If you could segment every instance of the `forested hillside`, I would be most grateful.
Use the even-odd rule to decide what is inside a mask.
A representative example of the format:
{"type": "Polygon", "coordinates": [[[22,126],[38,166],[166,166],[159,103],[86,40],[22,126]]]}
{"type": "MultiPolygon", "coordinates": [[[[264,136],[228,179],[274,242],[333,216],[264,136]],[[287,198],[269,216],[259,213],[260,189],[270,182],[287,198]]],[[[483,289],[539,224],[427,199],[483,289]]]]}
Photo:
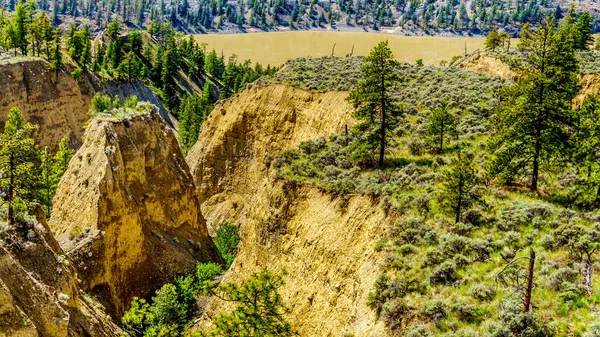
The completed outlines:
{"type": "MultiPolygon", "coordinates": [[[[522,23],[538,21],[547,15],[553,15],[560,20],[566,13],[572,2],[563,0],[493,0],[446,1],[434,0],[343,0],[329,1],[307,0],[243,0],[235,1],[213,0],[91,0],[87,1],[69,0],[33,0],[39,8],[46,11],[54,26],[76,22],[89,25],[94,33],[106,27],[116,15],[129,26],[140,29],[155,26],[163,22],[169,22],[178,30],[189,33],[222,32],[243,32],[256,30],[313,29],[365,30],[372,31],[396,29],[398,33],[409,35],[483,35],[495,27],[516,35],[522,23]]],[[[576,12],[589,11],[594,19],[598,18],[600,7],[597,2],[586,0],[577,2],[576,12]]],[[[1,0],[0,6],[9,12],[14,11],[18,0],[1,0]]]]}

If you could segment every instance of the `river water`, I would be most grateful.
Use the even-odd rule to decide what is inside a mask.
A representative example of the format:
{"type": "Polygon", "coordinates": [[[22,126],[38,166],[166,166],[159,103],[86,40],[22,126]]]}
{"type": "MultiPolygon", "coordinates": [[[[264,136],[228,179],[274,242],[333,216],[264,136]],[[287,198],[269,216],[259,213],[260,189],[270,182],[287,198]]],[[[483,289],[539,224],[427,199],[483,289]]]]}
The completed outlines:
{"type": "Polygon", "coordinates": [[[277,65],[284,63],[288,59],[306,56],[316,57],[330,55],[335,44],[334,55],[339,56],[350,54],[354,46],[353,55],[366,55],[372,47],[379,42],[387,39],[396,58],[400,61],[413,62],[422,58],[425,64],[438,65],[441,60],[449,60],[455,55],[464,55],[465,49],[469,53],[478,48],[483,48],[485,38],[416,36],[403,36],[378,33],[326,31],[288,31],[280,32],[233,34],[214,34],[196,35],[196,40],[200,43],[207,43],[209,50],[213,48],[219,53],[223,52],[226,57],[232,54],[236,54],[239,60],[249,59],[254,63],[277,65]]]}

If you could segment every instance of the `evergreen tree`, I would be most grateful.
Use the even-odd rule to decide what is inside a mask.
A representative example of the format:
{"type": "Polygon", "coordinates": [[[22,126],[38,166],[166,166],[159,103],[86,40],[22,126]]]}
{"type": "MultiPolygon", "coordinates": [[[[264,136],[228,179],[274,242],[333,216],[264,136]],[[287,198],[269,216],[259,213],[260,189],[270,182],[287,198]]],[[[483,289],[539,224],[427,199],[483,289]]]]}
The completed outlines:
{"type": "Polygon", "coordinates": [[[8,206],[8,219],[10,225],[14,225],[17,218],[22,212],[27,210],[28,206],[28,201],[32,200],[32,196],[35,192],[37,182],[35,172],[36,164],[39,158],[38,149],[31,135],[38,127],[25,122],[19,109],[15,107],[10,109],[4,128],[4,131],[0,137],[1,144],[0,153],[0,171],[2,174],[0,177],[0,187],[4,193],[2,197],[8,206]]]}
{"type": "Polygon", "coordinates": [[[54,180],[53,170],[53,158],[46,146],[41,153],[40,178],[40,188],[42,204],[46,207],[46,213],[50,215],[50,211],[52,203],[52,197],[54,194],[56,187],[54,180]]]}
{"type": "Polygon", "coordinates": [[[107,30],[107,34],[110,38],[112,40],[117,40],[122,32],[122,28],[117,16],[108,24],[107,30]]]}
{"type": "Polygon", "coordinates": [[[28,33],[28,20],[24,4],[21,0],[19,0],[15,8],[15,12],[13,16],[13,21],[12,26],[14,30],[14,35],[12,35],[14,39],[13,43],[13,47],[18,48],[21,52],[22,55],[27,55],[27,41],[26,37],[28,33]]]}
{"type": "Polygon", "coordinates": [[[240,285],[229,283],[222,285],[212,292],[219,298],[238,305],[230,314],[223,314],[215,318],[213,331],[211,333],[201,332],[199,336],[255,336],[288,337],[295,335],[289,322],[285,319],[285,314],[289,312],[277,290],[283,285],[283,278],[286,274],[285,270],[277,276],[267,271],[253,274],[251,279],[240,285]]]}
{"type": "Polygon", "coordinates": [[[392,98],[392,92],[400,80],[397,74],[398,62],[394,58],[386,40],[374,47],[364,61],[361,70],[365,79],[357,84],[357,88],[349,95],[348,100],[358,106],[355,116],[360,122],[355,126],[355,130],[363,134],[359,143],[359,154],[379,147],[379,155],[378,164],[380,168],[384,165],[385,148],[391,132],[397,124],[400,110],[392,98]]]}
{"type": "Polygon", "coordinates": [[[484,44],[486,48],[487,49],[493,51],[497,48],[501,46],[502,42],[499,34],[496,28],[493,28],[487,36],[484,44]]]}
{"type": "Polygon", "coordinates": [[[557,30],[553,17],[549,18],[537,27],[536,31],[531,31],[528,24],[523,26],[519,46],[524,52],[526,69],[516,84],[502,91],[502,99],[496,113],[495,133],[489,144],[495,156],[490,173],[501,176],[505,182],[511,182],[521,174],[530,173],[530,187],[532,191],[537,191],[540,169],[544,163],[548,163],[565,153],[568,148],[568,129],[573,118],[571,103],[578,91],[578,65],[575,53],[573,37],[566,25],[557,30]]]}
{"type": "Polygon", "coordinates": [[[593,43],[593,20],[589,12],[584,12],[578,19],[575,25],[575,49],[582,50],[588,50],[590,45],[593,43]]]}
{"type": "Polygon", "coordinates": [[[453,214],[456,222],[460,222],[460,217],[464,210],[474,203],[478,202],[481,197],[477,190],[476,185],[477,178],[473,164],[473,153],[467,153],[459,152],[456,158],[452,159],[451,167],[445,171],[443,175],[443,183],[442,192],[440,196],[440,204],[448,213],[453,214]]]}
{"type": "Polygon", "coordinates": [[[449,106],[445,101],[440,107],[432,111],[427,128],[429,138],[428,139],[431,144],[437,147],[438,153],[443,153],[445,136],[455,134],[456,132],[456,119],[449,106]]]}
{"type": "Polygon", "coordinates": [[[53,50],[50,64],[50,68],[58,72],[59,69],[62,68],[63,64],[62,52],[61,47],[61,36],[60,31],[61,30],[57,29],[54,34],[53,50]]]}
{"type": "Polygon", "coordinates": [[[68,167],[70,160],[74,154],[75,151],[68,146],[68,142],[67,137],[63,137],[59,143],[58,149],[53,159],[53,166],[52,170],[53,178],[57,183],[66,171],[68,167]]]}
{"type": "Polygon", "coordinates": [[[165,100],[170,108],[174,107],[176,90],[175,87],[175,82],[174,78],[177,70],[177,65],[175,51],[169,47],[164,54],[162,73],[163,92],[165,100]]]}

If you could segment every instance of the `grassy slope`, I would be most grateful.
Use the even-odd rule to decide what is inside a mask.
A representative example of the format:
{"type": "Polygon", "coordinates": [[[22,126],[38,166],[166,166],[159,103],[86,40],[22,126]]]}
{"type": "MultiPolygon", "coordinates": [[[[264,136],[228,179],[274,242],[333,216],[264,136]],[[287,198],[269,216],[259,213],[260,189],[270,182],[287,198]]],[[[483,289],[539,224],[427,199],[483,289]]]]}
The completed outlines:
{"type": "MultiPolygon", "coordinates": [[[[305,143],[298,149],[290,149],[279,154],[272,162],[282,179],[313,184],[332,193],[363,193],[381,199],[384,206],[403,215],[403,220],[389,228],[389,234],[377,247],[388,252],[388,279],[375,288],[380,297],[374,306],[383,308],[382,317],[392,328],[407,329],[410,336],[491,336],[498,330],[497,324],[506,326],[515,323],[510,317],[508,306],[511,298],[518,301],[509,288],[498,282],[498,274],[507,263],[503,256],[527,256],[530,247],[537,252],[533,311],[546,328],[560,336],[582,334],[599,318],[594,309],[600,299],[600,294],[581,295],[581,265],[570,256],[568,251],[552,248],[551,231],[564,222],[581,222],[591,227],[598,221],[596,215],[563,208],[547,201],[545,197],[532,194],[520,189],[508,189],[495,185],[484,176],[485,146],[490,130],[488,119],[492,115],[495,102],[494,90],[505,84],[502,80],[451,68],[419,67],[405,63],[401,70],[406,81],[395,91],[407,115],[394,132],[394,142],[388,152],[386,169],[379,171],[362,169],[351,161],[349,146],[354,136],[337,135],[305,143]],[[475,153],[484,202],[475,206],[464,216],[461,224],[453,224],[451,215],[444,212],[439,205],[442,172],[453,157],[458,143],[475,153]],[[458,136],[443,155],[433,154],[426,140],[426,124],[431,111],[443,100],[454,101],[459,122],[458,136]],[[448,260],[455,266],[455,273],[446,281],[436,284],[434,280],[448,260]]],[[[293,59],[271,79],[318,91],[350,89],[359,79],[360,58],[293,59]]],[[[594,289],[600,289],[600,276],[596,271],[593,277],[594,289]]]]}

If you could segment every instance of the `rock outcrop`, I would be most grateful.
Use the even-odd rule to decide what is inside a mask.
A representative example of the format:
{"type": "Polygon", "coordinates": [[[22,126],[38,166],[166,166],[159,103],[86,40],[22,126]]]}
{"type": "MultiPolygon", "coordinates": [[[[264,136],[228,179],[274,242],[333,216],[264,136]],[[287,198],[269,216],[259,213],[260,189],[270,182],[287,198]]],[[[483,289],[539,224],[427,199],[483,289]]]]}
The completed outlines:
{"type": "Polygon", "coordinates": [[[90,119],[89,108],[91,97],[91,88],[80,84],[65,72],[61,71],[56,72],[48,70],[48,63],[40,59],[19,61],[8,59],[9,63],[0,63],[0,105],[0,129],[2,129],[10,108],[15,107],[20,108],[25,119],[40,126],[39,130],[34,136],[41,146],[55,147],[63,136],[67,136],[71,144],[77,146],[81,144],[81,139],[85,122],[90,119]]]}
{"type": "Polygon", "coordinates": [[[119,316],[126,310],[133,296],[146,297],[165,283],[172,282],[175,276],[193,270],[197,261],[222,261],[211,240],[195,194],[194,184],[173,132],[152,106],[140,104],[137,111],[121,111],[116,115],[95,118],[88,127],[83,145],[74,156],[60,182],[55,196],[50,225],[61,246],[73,261],[82,283],[81,287],[96,296],[112,315],[119,316]]]}
{"type": "MultiPolygon", "coordinates": [[[[386,336],[385,328],[367,305],[367,297],[383,268],[383,253],[375,252],[375,244],[382,236],[388,222],[396,221],[376,201],[360,196],[337,197],[319,192],[317,188],[291,185],[275,180],[273,171],[265,164],[269,156],[288,148],[297,147],[301,141],[343,132],[353,124],[353,106],[346,102],[347,92],[316,93],[282,84],[271,84],[262,86],[255,85],[215,108],[201,129],[199,139],[187,157],[201,199],[203,212],[214,229],[224,221],[239,225],[242,238],[237,256],[231,268],[224,276],[224,281],[246,281],[253,273],[266,269],[276,272],[285,267],[289,273],[280,291],[291,312],[287,317],[301,336],[386,336]]],[[[229,308],[227,304],[215,299],[210,301],[196,328],[206,328],[217,314],[229,308]]]]}
{"type": "Polygon", "coordinates": [[[464,59],[457,65],[460,69],[469,70],[474,72],[486,74],[492,76],[497,76],[509,80],[516,80],[518,76],[517,72],[513,70],[510,66],[498,58],[490,55],[486,52],[482,51],[478,51],[464,59]]]}
{"type": "Polygon", "coordinates": [[[39,129],[34,136],[41,147],[47,146],[53,150],[63,136],[67,136],[72,147],[77,147],[81,145],[84,126],[91,118],[89,111],[91,99],[95,92],[99,92],[119,97],[123,103],[128,95],[137,95],[140,101],[147,101],[159,107],[160,114],[171,127],[176,127],[176,121],[163,106],[159,98],[144,84],[140,81],[121,83],[103,82],[93,75],[88,73],[81,80],[76,80],[63,70],[57,72],[48,70],[48,64],[45,60],[33,58],[9,58],[0,61],[0,113],[0,131],[11,107],[17,107],[21,110],[26,120],[39,125],[39,129]]]}
{"type": "Polygon", "coordinates": [[[36,220],[24,229],[8,229],[0,230],[0,336],[81,337],[87,336],[104,337],[119,337],[122,332],[100,308],[85,297],[77,286],[76,275],[71,262],[51,235],[40,206],[37,207],[36,220]]]}
{"type": "MultiPolygon", "coordinates": [[[[250,202],[249,197],[255,194],[268,173],[264,160],[270,155],[275,155],[281,150],[299,145],[301,141],[346,131],[354,123],[352,118],[353,106],[345,100],[348,92],[335,92],[317,93],[283,84],[256,85],[239,93],[235,97],[216,106],[202,126],[198,140],[186,157],[203,207],[213,208],[222,206],[239,212],[250,202]]],[[[208,223],[219,223],[220,219],[213,219],[208,223]]]]}

